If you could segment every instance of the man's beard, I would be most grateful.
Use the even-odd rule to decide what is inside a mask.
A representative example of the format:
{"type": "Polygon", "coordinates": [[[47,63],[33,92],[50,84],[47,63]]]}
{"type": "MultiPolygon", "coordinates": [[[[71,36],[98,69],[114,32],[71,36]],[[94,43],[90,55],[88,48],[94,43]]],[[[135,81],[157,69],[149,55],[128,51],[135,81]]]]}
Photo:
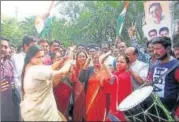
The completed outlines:
{"type": "Polygon", "coordinates": [[[175,54],[174,56],[178,61],[179,59],[179,54],[175,54]]]}
{"type": "Polygon", "coordinates": [[[158,58],[159,60],[163,60],[167,58],[168,58],[168,53],[165,53],[162,57],[158,58]]]}
{"type": "Polygon", "coordinates": [[[175,58],[179,61],[179,57],[175,58]]]}
{"type": "Polygon", "coordinates": [[[5,58],[6,54],[5,56],[5,53],[0,53],[0,58],[5,58]]]}

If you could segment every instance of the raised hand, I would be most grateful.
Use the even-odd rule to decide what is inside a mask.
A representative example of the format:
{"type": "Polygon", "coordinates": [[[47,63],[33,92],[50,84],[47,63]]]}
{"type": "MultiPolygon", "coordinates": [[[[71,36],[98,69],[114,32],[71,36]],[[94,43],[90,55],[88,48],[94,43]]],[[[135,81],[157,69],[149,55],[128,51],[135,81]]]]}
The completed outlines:
{"type": "Polygon", "coordinates": [[[92,59],[91,55],[90,57],[89,55],[88,58],[87,58],[85,63],[83,67],[83,69],[85,69],[89,66],[90,62],[92,59]]]}
{"type": "Polygon", "coordinates": [[[65,61],[69,58],[66,56],[57,61],[52,64],[53,71],[54,70],[56,70],[60,68],[64,65],[65,61]]]}
{"type": "Polygon", "coordinates": [[[111,55],[112,51],[111,50],[109,51],[105,54],[103,54],[99,57],[99,61],[102,65],[103,64],[105,60],[106,60],[109,55],[111,55]]]}
{"type": "Polygon", "coordinates": [[[73,59],[74,53],[74,52],[77,47],[78,46],[74,45],[70,47],[69,46],[69,50],[68,55],[69,59],[73,59]]]}
{"type": "Polygon", "coordinates": [[[69,60],[65,62],[64,66],[60,69],[61,73],[65,75],[66,74],[69,72],[72,65],[72,60],[69,60]]]}
{"type": "Polygon", "coordinates": [[[76,45],[73,45],[69,47],[69,50],[73,52],[77,47],[76,45]]]}
{"type": "Polygon", "coordinates": [[[136,31],[135,30],[135,25],[132,23],[131,27],[128,29],[128,33],[130,38],[134,36],[136,31]]]}

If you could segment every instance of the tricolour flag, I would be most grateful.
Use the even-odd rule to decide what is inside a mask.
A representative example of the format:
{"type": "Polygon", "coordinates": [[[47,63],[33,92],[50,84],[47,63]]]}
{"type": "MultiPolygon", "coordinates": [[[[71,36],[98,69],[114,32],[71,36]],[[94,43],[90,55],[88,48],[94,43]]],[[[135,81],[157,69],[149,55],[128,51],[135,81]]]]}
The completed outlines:
{"type": "Polygon", "coordinates": [[[41,33],[40,32],[40,37],[45,38],[49,33],[50,31],[51,33],[52,27],[52,17],[48,17],[45,21],[45,26],[41,33]]]}
{"type": "Polygon", "coordinates": [[[49,17],[50,13],[51,10],[54,2],[53,0],[50,5],[49,9],[47,13],[41,16],[36,16],[35,19],[35,24],[34,22],[35,26],[35,27],[37,31],[41,38],[42,36],[44,39],[45,35],[46,37],[47,35],[51,29],[51,25],[52,19],[49,17]]]}
{"type": "Polygon", "coordinates": [[[117,22],[117,26],[116,35],[119,36],[121,35],[122,30],[124,23],[127,10],[129,5],[129,1],[125,1],[125,5],[124,8],[118,17],[117,22]]]}
{"type": "Polygon", "coordinates": [[[35,19],[35,24],[34,22],[35,26],[35,27],[38,33],[40,34],[44,28],[45,27],[45,23],[44,19],[40,16],[36,16],[35,19]]]}

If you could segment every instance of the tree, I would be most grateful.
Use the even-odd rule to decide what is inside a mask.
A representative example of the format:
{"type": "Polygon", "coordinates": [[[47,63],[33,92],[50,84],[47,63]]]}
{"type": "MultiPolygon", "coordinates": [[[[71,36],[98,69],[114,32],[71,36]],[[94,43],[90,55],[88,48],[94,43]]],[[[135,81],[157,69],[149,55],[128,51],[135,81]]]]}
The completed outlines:
{"type": "Polygon", "coordinates": [[[24,32],[24,34],[29,35],[37,36],[38,37],[39,36],[35,28],[34,23],[34,18],[36,17],[33,16],[31,17],[25,18],[25,20],[20,22],[20,25],[22,29],[24,32]]]}
{"type": "MultiPolygon", "coordinates": [[[[122,10],[124,6],[124,2],[120,1],[64,1],[60,1],[56,3],[56,7],[59,8],[59,14],[65,15],[63,19],[57,19],[56,17],[52,17],[52,29],[45,38],[51,41],[55,39],[67,45],[69,45],[69,40],[73,40],[76,43],[83,43],[88,44],[95,43],[99,44],[103,42],[107,42],[110,40],[114,41],[116,37],[116,32],[117,19],[122,10]]],[[[34,17],[29,17],[21,22],[17,22],[17,20],[8,18],[3,20],[4,24],[2,26],[2,35],[6,36],[14,40],[18,44],[20,43],[24,35],[30,35],[39,37],[39,35],[36,31],[34,24],[34,17]]],[[[144,16],[144,7],[143,5],[144,1],[130,1],[129,8],[127,12],[125,21],[122,32],[122,39],[130,45],[128,31],[129,27],[134,23],[136,23],[137,38],[141,44],[143,36],[142,27],[142,23],[144,16]]]]}
{"type": "Polygon", "coordinates": [[[17,46],[21,44],[21,41],[23,37],[24,33],[22,29],[20,27],[19,22],[16,22],[18,21],[14,18],[2,18],[3,23],[1,24],[2,26],[1,35],[11,40],[11,43],[17,46]]]}

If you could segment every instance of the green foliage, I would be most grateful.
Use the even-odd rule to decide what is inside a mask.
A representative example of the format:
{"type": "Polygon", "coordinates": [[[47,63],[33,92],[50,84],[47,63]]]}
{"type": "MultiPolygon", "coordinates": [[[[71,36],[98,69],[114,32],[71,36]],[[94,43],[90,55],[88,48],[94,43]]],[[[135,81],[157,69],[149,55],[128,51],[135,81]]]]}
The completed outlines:
{"type": "Polygon", "coordinates": [[[16,22],[18,21],[14,18],[2,18],[3,23],[1,25],[2,29],[1,31],[1,35],[11,40],[11,43],[17,46],[18,45],[20,44],[22,39],[22,35],[24,35],[24,32],[21,28],[19,22],[16,22]]]}
{"type": "MultiPolygon", "coordinates": [[[[52,18],[52,24],[51,31],[44,37],[50,41],[55,40],[53,39],[59,40],[67,46],[72,42],[79,43],[97,43],[99,44],[106,41],[107,42],[110,38],[114,41],[116,34],[116,29],[117,19],[122,10],[124,6],[124,2],[122,1],[78,1],[78,4],[76,3],[77,1],[59,1],[56,5],[57,8],[61,4],[67,3],[59,13],[64,15],[70,18],[68,22],[66,19],[58,19],[55,17],[52,18]],[[82,8],[79,4],[80,2],[83,6],[82,8]]],[[[12,40],[13,44],[17,45],[21,44],[21,41],[24,35],[31,35],[39,37],[40,36],[37,32],[34,26],[34,17],[28,17],[23,21],[19,22],[14,18],[3,18],[2,30],[1,34],[6,37],[12,40]]],[[[144,7],[143,5],[144,1],[130,1],[129,9],[128,9],[124,25],[122,32],[122,38],[129,44],[128,30],[132,23],[136,23],[137,36],[140,43],[143,43],[142,38],[143,38],[142,27],[142,23],[144,15],[144,7]]]]}

